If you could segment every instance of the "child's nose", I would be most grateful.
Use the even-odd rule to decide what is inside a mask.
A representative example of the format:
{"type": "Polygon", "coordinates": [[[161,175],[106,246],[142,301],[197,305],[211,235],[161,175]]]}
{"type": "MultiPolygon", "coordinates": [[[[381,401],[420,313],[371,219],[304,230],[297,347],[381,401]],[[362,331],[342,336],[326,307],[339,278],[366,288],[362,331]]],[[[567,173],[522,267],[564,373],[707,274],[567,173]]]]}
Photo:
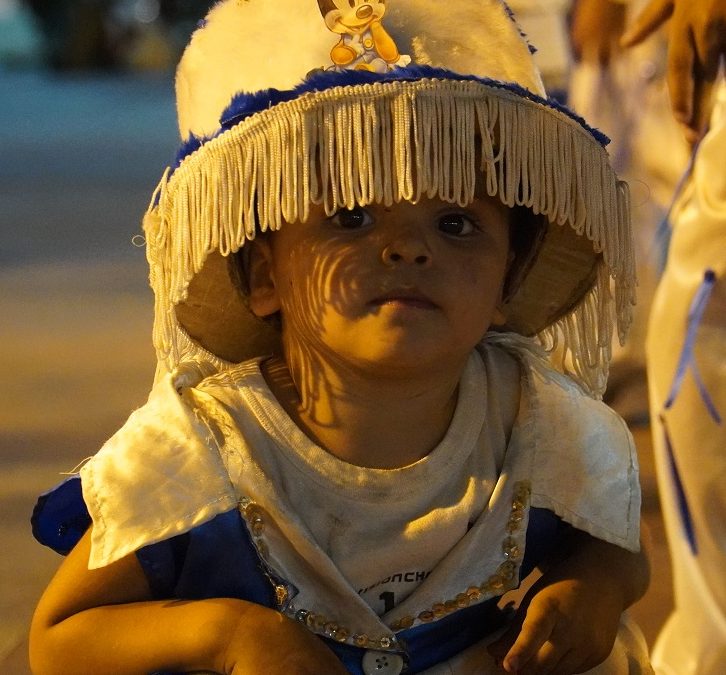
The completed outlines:
{"type": "Polygon", "coordinates": [[[422,267],[428,267],[432,259],[431,252],[426,243],[422,238],[409,233],[400,235],[385,245],[383,249],[382,256],[384,263],[390,266],[400,264],[411,264],[422,267]]]}

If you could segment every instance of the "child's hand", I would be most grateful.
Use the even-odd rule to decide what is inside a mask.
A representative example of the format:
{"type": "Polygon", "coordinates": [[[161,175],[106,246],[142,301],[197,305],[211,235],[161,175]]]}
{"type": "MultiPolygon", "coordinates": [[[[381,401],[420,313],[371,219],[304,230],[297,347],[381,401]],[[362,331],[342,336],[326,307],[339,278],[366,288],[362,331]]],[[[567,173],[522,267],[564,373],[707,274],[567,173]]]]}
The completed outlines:
{"type": "Polygon", "coordinates": [[[542,675],[547,674],[568,675],[589,670],[606,659],[612,650],[623,608],[620,597],[606,594],[602,588],[595,588],[577,579],[562,579],[549,584],[544,576],[529,592],[518,611],[513,624],[503,636],[489,647],[490,652],[503,667],[506,672],[521,675],[542,675]]]}
{"type": "Polygon", "coordinates": [[[315,635],[300,624],[274,611],[256,605],[249,608],[255,617],[242,616],[230,635],[229,641],[218,670],[226,675],[256,675],[260,673],[267,675],[318,675],[322,673],[333,675],[347,675],[348,672],[332,651],[315,635]]]}
{"type": "Polygon", "coordinates": [[[612,650],[623,611],[645,593],[649,579],[649,565],[644,552],[634,553],[592,537],[580,531],[575,530],[560,543],[557,561],[552,561],[542,576],[525,595],[510,628],[488,648],[490,652],[503,666],[506,672],[521,675],[569,675],[589,670],[605,660],[612,650]]]}

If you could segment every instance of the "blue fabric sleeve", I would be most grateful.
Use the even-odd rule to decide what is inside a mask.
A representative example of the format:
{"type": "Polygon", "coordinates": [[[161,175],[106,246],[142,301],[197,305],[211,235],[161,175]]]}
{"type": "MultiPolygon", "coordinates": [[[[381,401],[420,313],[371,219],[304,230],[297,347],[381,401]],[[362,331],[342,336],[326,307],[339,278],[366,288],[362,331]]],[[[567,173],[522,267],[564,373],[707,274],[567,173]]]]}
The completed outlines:
{"type": "MultiPolygon", "coordinates": [[[[182,535],[141,548],[136,555],[148,580],[153,595],[158,598],[196,599],[214,597],[236,597],[267,606],[275,606],[274,584],[278,583],[265,569],[253,545],[244,521],[238,511],[234,510],[222,514],[182,535]]],[[[92,523],[83,498],[80,476],[72,476],[39,497],[31,517],[32,534],[40,543],[63,555],[69,554],[92,523]]]]}
{"type": "Polygon", "coordinates": [[[41,495],[38,499],[31,518],[31,523],[33,535],[40,543],[63,555],[67,554],[73,549],[90,525],[91,520],[83,500],[80,476],[72,476],[41,495]]]}
{"type": "Polygon", "coordinates": [[[526,538],[525,554],[520,571],[520,582],[525,578],[557,548],[564,537],[576,528],[564,521],[551,511],[543,508],[531,507],[530,510],[526,538]]]}
{"type": "Polygon", "coordinates": [[[252,542],[246,526],[238,511],[232,510],[224,513],[182,535],[144,547],[137,552],[137,557],[145,572],[154,597],[162,598],[198,599],[216,597],[230,597],[243,599],[270,607],[276,606],[274,588],[278,582],[264,566],[252,542]]]}

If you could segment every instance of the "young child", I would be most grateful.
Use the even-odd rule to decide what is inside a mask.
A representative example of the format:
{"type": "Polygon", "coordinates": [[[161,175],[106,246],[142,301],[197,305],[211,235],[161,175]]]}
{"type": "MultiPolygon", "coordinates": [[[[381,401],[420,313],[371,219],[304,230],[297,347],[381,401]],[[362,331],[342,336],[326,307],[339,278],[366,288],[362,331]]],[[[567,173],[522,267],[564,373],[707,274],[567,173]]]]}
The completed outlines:
{"type": "Polygon", "coordinates": [[[214,6],[182,58],[177,79],[180,127],[188,141],[153,199],[144,224],[156,306],[154,334],[160,369],[148,401],[76,476],[42,498],[33,517],[36,536],[68,555],[40,602],[31,627],[31,661],[35,672],[405,673],[494,673],[513,673],[650,673],[640,635],[620,615],[645,589],[648,567],[639,551],[639,490],[635,449],[622,421],[598,401],[606,374],[613,308],[624,332],[634,286],[626,190],[610,169],[601,136],[573,114],[547,100],[524,39],[503,3],[494,0],[406,1],[225,0],[214,6]],[[533,337],[563,343],[574,378],[555,371],[533,337]],[[535,580],[516,613],[497,607],[504,593],[535,580]]]}

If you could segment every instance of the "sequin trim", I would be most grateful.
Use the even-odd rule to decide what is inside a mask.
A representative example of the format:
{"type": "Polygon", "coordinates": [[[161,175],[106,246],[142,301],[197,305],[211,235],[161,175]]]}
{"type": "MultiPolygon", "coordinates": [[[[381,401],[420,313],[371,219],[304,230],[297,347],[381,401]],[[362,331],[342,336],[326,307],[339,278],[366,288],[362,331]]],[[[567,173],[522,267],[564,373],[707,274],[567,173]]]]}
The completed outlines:
{"type": "MultiPolygon", "coordinates": [[[[312,631],[342,643],[347,643],[367,649],[386,650],[395,650],[398,644],[396,636],[392,634],[374,637],[361,633],[354,633],[347,627],[326,616],[311,611],[307,609],[296,609],[294,604],[291,600],[289,590],[285,585],[277,584],[269,577],[274,586],[276,600],[279,610],[307,626],[312,631]]],[[[269,565],[267,545],[263,538],[265,531],[265,522],[262,508],[249,498],[243,498],[238,501],[238,508],[247,525],[257,551],[265,563],[269,565]]]]}
{"type": "Polygon", "coordinates": [[[485,599],[501,594],[515,586],[518,572],[523,554],[523,546],[521,540],[523,533],[523,524],[531,493],[531,486],[528,480],[515,483],[510,514],[505,529],[508,535],[502,542],[501,549],[504,560],[498,567],[496,572],[480,584],[471,586],[451,599],[437,603],[415,616],[402,616],[390,625],[393,631],[408,629],[417,623],[429,623],[485,599]]]}
{"type": "MultiPolygon", "coordinates": [[[[497,570],[479,585],[473,585],[453,598],[436,603],[430,608],[422,611],[416,616],[402,616],[390,625],[391,631],[402,631],[417,624],[429,623],[485,599],[501,594],[515,586],[523,552],[521,538],[523,534],[523,524],[531,493],[531,486],[528,480],[515,483],[510,514],[505,529],[507,534],[501,545],[502,561],[497,570]]],[[[399,648],[396,635],[371,636],[354,631],[331,618],[304,608],[296,608],[290,598],[289,590],[284,586],[276,584],[275,591],[278,608],[316,633],[342,643],[347,643],[360,648],[382,650],[395,650],[399,648]]],[[[266,528],[262,509],[250,499],[244,498],[238,502],[239,510],[247,524],[260,556],[267,562],[268,548],[262,537],[266,528]]]]}

